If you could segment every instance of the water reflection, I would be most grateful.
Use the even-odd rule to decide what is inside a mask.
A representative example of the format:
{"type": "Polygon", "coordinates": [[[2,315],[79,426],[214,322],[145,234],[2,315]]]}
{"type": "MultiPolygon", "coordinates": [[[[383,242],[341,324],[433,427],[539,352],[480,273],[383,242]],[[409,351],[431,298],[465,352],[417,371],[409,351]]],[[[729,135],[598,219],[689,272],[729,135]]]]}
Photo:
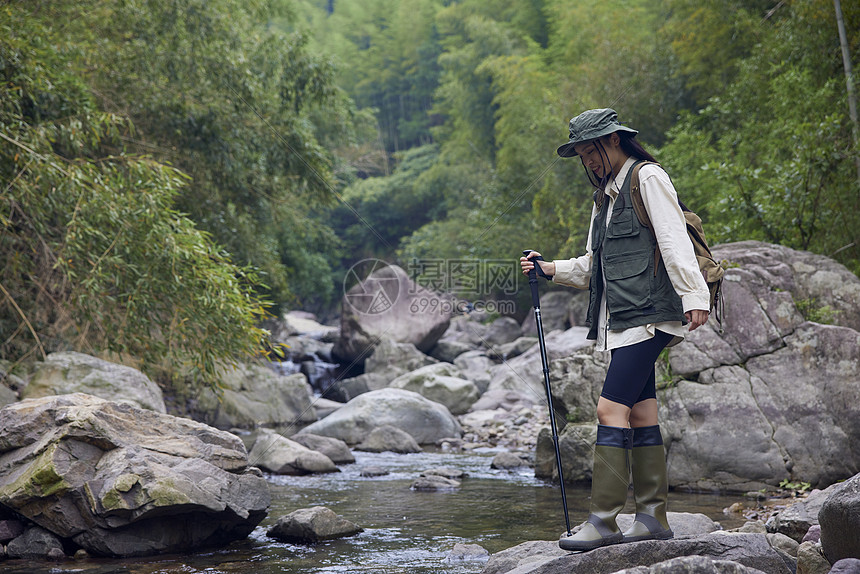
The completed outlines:
{"type": "MultiPolygon", "coordinates": [[[[531,539],[555,540],[565,528],[558,488],[535,479],[531,469],[512,472],[490,470],[493,453],[457,454],[430,452],[405,455],[356,453],[356,464],[341,466],[341,473],[298,477],[268,476],[274,501],[268,517],[247,539],[220,550],[189,555],[125,560],[93,559],[52,564],[15,561],[0,562],[1,570],[14,574],[32,573],[141,574],[305,574],[369,572],[391,574],[477,574],[483,569],[483,562],[445,561],[456,542],[478,544],[493,553],[531,539]],[[355,537],[306,546],[278,542],[266,536],[266,531],[279,517],[294,510],[322,504],[366,529],[355,537]],[[469,473],[455,492],[415,492],[409,488],[421,471],[442,466],[452,467],[469,473]],[[379,466],[391,471],[387,476],[369,478],[360,476],[362,467],[379,466]]],[[[721,510],[739,498],[679,493],[670,493],[670,511],[701,512],[730,528],[743,525],[743,517],[724,515],[721,510]]],[[[588,509],[588,488],[567,488],[572,523],[584,520],[588,509]]],[[[632,511],[632,501],[628,501],[627,513],[632,511]]]]}

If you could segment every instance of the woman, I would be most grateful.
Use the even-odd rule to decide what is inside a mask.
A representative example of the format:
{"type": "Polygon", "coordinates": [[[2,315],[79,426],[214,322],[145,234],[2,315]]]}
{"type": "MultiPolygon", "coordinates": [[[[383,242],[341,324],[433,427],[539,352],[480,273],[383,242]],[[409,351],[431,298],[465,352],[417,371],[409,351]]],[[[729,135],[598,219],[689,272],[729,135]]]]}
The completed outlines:
{"type": "Polygon", "coordinates": [[[598,348],[611,351],[611,360],[597,407],[598,429],[594,455],[591,505],[589,519],[578,533],[560,540],[559,545],[566,550],[587,550],[613,543],[674,537],[666,518],[668,487],[665,453],[659,427],[654,367],[661,350],[682,340],[686,331],[698,328],[708,320],[709,290],[699,269],[675,190],[667,174],[634,138],[637,131],[620,124],[613,109],[588,110],[570,120],[570,140],[556,151],[562,158],[579,156],[592,183],[597,187],[585,255],[569,260],[544,261],[537,251],[519,259],[525,275],[538,263],[537,274],[557,283],[590,290],[586,324],[590,329],[588,339],[596,339],[598,348]],[[633,166],[645,160],[652,163],[642,164],[639,174],[641,195],[652,224],[653,233],[639,223],[630,196],[630,176],[633,166]],[[631,528],[621,534],[615,519],[626,503],[631,464],[637,515],[631,528]]]}

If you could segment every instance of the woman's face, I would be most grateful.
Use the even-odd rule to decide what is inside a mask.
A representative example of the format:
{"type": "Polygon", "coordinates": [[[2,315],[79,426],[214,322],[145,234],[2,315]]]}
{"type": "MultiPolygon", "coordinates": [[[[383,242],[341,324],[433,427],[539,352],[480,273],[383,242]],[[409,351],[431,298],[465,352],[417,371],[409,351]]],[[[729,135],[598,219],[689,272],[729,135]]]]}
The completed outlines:
{"type": "Polygon", "coordinates": [[[606,165],[607,161],[604,148],[598,140],[591,140],[584,143],[575,145],[574,149],[581,158],[583,164],[587,168],[594,172],[598,179],[602,179],[608,166],[606,165]]]}
{"type": "Polygon", "coordinates": [[[617,170],[623,163],[626,158],[622,157],[623,153],[621,150],[617,135],[613,134],[609,136],[595,140],[591,140],[574,146],[574,149],[581,158],[583,165],[594,173],[600,180],[611,171],[617,170]]]}

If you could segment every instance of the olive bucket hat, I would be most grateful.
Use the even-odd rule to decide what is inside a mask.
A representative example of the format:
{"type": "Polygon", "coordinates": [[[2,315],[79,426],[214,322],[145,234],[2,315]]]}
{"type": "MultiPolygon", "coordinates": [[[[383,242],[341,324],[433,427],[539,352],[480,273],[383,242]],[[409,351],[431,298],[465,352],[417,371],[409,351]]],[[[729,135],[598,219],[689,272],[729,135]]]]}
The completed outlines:
{"type": "Polygon", "coordinates": [[[629,132],[635,135],[638,131],[620,124],[617,119],[617,112],[610,108],[586,110],[569,121],[569,142],[557,148],[558,155],[562,157],[574,157],[578,155],[573,146],[619,131],[629,132]]]}

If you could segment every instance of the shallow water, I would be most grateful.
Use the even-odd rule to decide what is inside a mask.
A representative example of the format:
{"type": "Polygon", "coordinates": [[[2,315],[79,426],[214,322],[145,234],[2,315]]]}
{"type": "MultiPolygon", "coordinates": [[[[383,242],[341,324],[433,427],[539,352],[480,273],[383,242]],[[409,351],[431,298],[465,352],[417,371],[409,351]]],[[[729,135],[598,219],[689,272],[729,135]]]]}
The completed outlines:
{"type": "MultiPolygon", "coordinates": [[[[340,473],[299,477],[267,476],[274,500],[268,516],[249,538],[219,550],[185,555],[123,560],[93,559],[49,564],[16,560],[0,562],[0,571],[16,574],[67,573],[106,574],[119,573],[152,574],[280,574],[363,573],[406,574],[475,574],[481,571],[485,562],[445,560],[455,543],[478,544],[493,553],[529,540],[555,540],[565,530],[559,488],[534,478],[531,468],[516,472],[490,470],[493,453],[458,454],[431,452],[403,455],[355,452],[357,463],[340,466],[340,473]],[[355,537],[306,546],[278,542],[266,536],[266,531],[279,517],[296,509],[322,504],[366,529],[355,537]],[[415,492],[409,488],[421,471],[442,466],[457,468],[468,473],[459,490],[450,492],[415,492]],[[387,476],[371,478],[360,477],[362,467],[379,466],[391,471],[387,476]]],[[[670,511],[701,512],[729,528],[742,525],[745,520],[737,515],[727,516],[721,510],[740,498],[703,494],[670,493],[670,511]]],[[[586,518],[589,491],[583,487],[566,487],[572,527],[586,518]]],[[[631,512],[634,504],[629,499],[625,512],[631,512]]]]}

